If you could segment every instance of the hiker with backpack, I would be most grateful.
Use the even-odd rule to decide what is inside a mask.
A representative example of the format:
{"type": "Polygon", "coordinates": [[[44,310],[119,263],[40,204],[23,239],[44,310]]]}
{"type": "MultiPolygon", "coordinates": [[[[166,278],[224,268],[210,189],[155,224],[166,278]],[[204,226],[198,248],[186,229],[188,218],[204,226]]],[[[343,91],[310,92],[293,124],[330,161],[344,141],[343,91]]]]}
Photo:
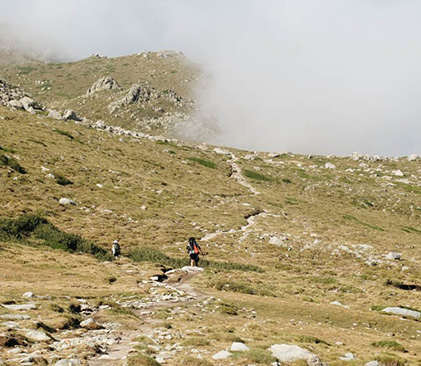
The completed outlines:
{"type": "Polygon", "coordinates": [[[204,255],[201,248],[194,237],[190,237],[188,240],[188,245],[186,249],[187,249],[188,253],[190,256],[191,262],[191,266],[197,266],[199,261],[199,254],[204,255]]]}
{"type": "Polygon", "coordinates": [[[112,245],[112,249],[111,247],[112,254],[115,260],[116,259],[120,256],[120,246],[117,240],[114,240],[114,241],[112,245]]]}

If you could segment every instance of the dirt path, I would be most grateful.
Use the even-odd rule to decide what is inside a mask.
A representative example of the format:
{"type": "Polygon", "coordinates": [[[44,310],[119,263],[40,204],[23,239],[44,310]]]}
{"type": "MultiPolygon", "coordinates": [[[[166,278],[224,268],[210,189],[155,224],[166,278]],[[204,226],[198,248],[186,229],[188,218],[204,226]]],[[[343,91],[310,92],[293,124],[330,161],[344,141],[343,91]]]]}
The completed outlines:
{"type": "MultiPolygon", "coordinates": [[[[111,344],[107,347],[106,353],[94,357],[88,360],[88,366],[99,366],[103,365],[114,366],[119,366],[126,365],[128,356],[132,353],[137,353],[135,348],[138,343],[134,341],[137,337],[145,336],[151,339],[154,339],[156,327],[154,327],[162,321],[153,318],[153,314],[158,310],[171,306],[180,305],[185,305],[191,303],[195,303],[205,299],[207,296],[193,288],[190,282],[194,277],[203,271],[189,267],[183,267],[183,269],[178,269],[165,273],[169,278],[162,282],[156,282],[154,287],[163,288],[175,295],[166,300],[153,302],[153,301],[146,302],[144,308],[139,308],[140,304],[134,301],[131,304],[136,308],[130,310],[139,317],[139,322],[136,326],[136,329],[127,329],[114,331],[113,337],[120,338],[119,342],[111,344]]],[[[130,303],[125,303],[126,308],[130,306],[130,303]]]]}

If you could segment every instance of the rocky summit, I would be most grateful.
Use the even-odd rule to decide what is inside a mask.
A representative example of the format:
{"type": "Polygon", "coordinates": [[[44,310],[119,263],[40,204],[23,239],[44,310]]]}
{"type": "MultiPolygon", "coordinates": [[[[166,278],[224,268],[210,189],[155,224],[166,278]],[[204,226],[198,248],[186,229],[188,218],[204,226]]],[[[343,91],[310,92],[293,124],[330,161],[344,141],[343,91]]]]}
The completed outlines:
{"type": "MultiPolygon", "coordinates": [[[[420,304],[421,276],[421,161],[417,154],[401,157],[372,156],[355,153],[345,156],[302,155],[284,151],[248,151],[187,140],[178,133],[184,126],[195,123],[192,117],[200,108],[193,91],[207,80],[198,66],[176,51],[142,52],[131,56],[108,58],[96,55],[76,62],[59,64],[9,57],[20,62],[0,62],[0,305],[0,365],[120,365],[247,366],[257,365],[312,366],[375,365],[380,366],[419,365],[421,350],[420,304]],[[193,267],[187,247],[190,236],[201,246],[198,265],[193,267]],[[122,253],[113,255],[110,246],[117,239],[122,253]]],[[[210,123],[201,133],[216,130],[210,123]]]]}

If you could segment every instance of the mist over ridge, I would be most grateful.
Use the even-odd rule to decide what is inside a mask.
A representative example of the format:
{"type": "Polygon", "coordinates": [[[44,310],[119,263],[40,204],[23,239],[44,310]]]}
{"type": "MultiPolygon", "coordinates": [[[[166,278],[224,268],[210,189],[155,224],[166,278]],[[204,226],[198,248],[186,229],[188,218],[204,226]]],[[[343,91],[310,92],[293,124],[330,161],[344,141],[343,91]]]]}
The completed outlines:
{"type": "Polygon", "coordinates": [[[421,4],[415,1],[319,1],[215,1],[126,1],[122,7],[111,1],[90,1],[88,5],[80,0],[72,1],[33,0],[2,4],[0,19],[0,40],[3,44],[41,53],[54,60],[68,61],[86,57],[95,52],[109,56],[117,56],[147,50],[170,49],[183,51],[188,57],[200,63],[211,77],[207,89],[199,91],[198,98],[221,126],[221,135],[209,142],[250,149],[323,154],[349,154],[353,152],[387,155],[407,155],[421,152],[421,107],[418,101],[421,87],[419,66],[421,59],[421,4]]]}

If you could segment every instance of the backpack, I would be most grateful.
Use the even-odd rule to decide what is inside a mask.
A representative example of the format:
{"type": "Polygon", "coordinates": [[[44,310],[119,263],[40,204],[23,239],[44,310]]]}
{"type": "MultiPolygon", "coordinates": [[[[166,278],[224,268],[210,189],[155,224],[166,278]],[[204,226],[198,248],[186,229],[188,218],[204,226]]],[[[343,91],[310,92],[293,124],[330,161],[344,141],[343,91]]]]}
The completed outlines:
{"type": "Polygon", "coordinates": [[[189,254],[198,254],[199,252],[199,248],[194,238],[190,238],[189,240],[189,244],[186,248],[189,254]]]}

